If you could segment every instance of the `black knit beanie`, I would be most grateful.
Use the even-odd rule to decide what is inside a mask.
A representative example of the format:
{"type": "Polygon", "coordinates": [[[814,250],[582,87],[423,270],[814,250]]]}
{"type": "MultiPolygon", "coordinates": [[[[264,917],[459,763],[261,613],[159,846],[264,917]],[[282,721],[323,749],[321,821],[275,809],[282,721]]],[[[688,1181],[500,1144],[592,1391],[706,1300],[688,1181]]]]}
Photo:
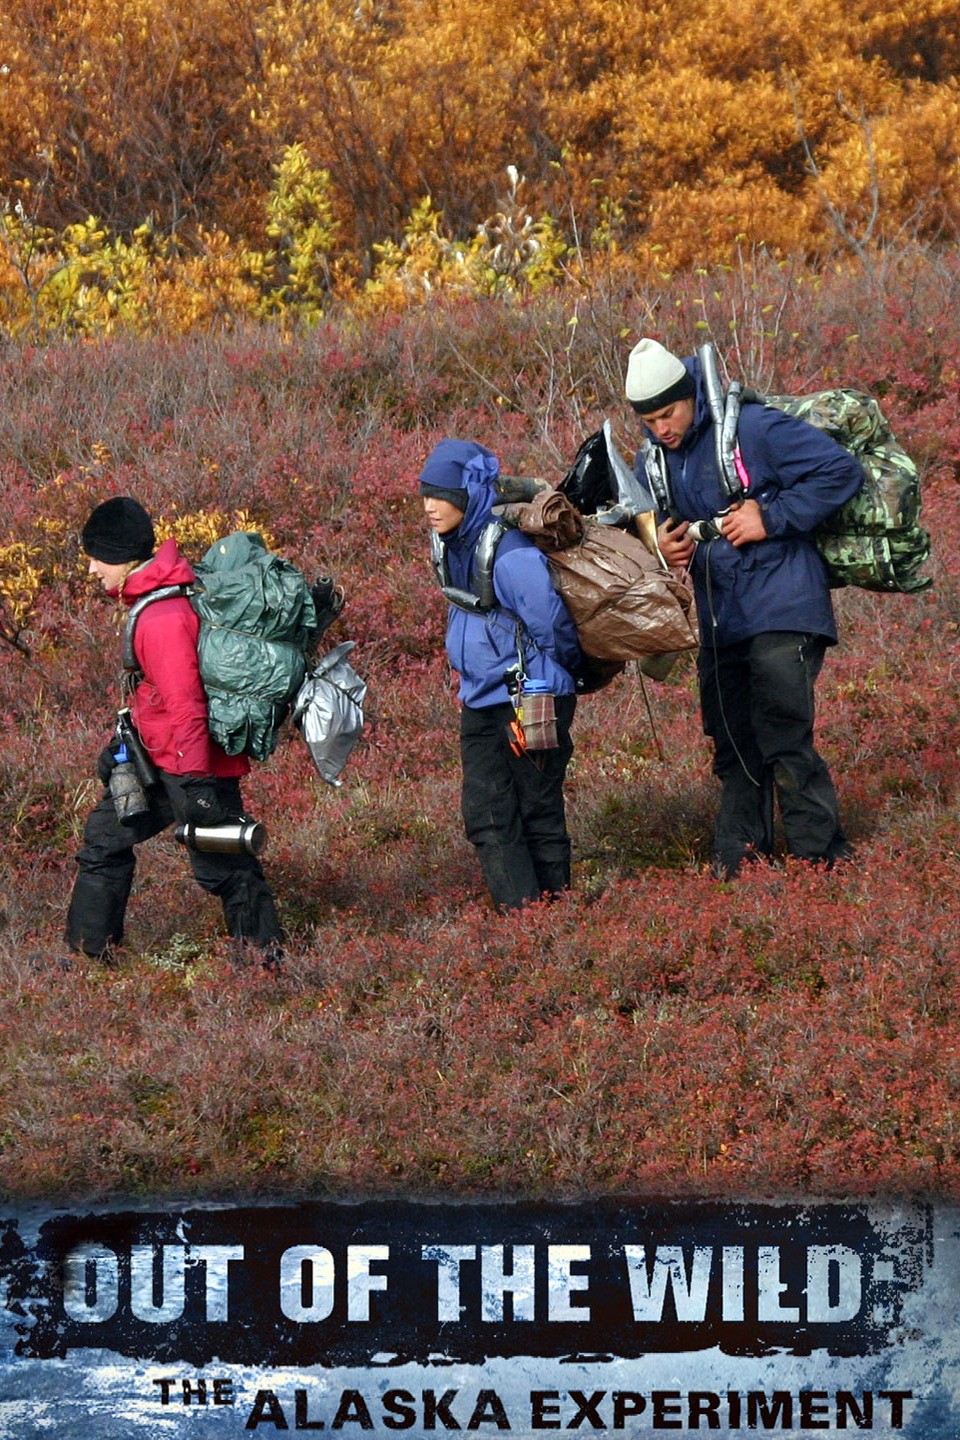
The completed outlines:
{"type": "Polygon", "coordinates": [[[110,564],[121,564],[132,561],[139,562],[151,558],[155,545],[155,534],[150,516],[136,500],[130,497],[120,496],[106,501],[95,508],[85,525],[82,534],[82,548],[91,558],[110,564]]]}
{"type": "Polygon", "coordinates": [[[448,502],[458,509],[465,512],[469,501],[469,492],[465,489],[446,487],[425,482],[421,480],[419,486],[421,496],[439,499],[448,502]]]}

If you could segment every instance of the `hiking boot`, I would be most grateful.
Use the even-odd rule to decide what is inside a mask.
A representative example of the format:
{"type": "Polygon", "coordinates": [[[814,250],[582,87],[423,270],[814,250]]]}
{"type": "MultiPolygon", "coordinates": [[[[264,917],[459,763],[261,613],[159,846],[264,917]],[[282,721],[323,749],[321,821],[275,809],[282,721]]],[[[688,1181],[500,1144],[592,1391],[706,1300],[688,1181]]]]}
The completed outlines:
{"type": "Polygon", "coordinates": [[[826,855],[824,863],[827,869],[831,870],[838,866],[842,868],[856,863],[856,848],[849,842],[845,840],[826,855]]]}
{"type": "MultiPolygon", "coordinates": [[[[106,969],[115,970],[120,968],[124,959],[123,951],[119,947],[107,944],[102,950],[95,952],[87,950],[80,947],[70,947],[74,955],[97,962],[106,969]]],[[[67,960],[68,968],[72,968],[73,960],[67,960]]]]}
{"type": "Polygon", "coordinates": [[[844,838],[831,843],[823,854],[815,855],[799,855],[791,854],[790,859],[791,863],[798,863],[802,865],[821,868],[828,872],[838,868],[842,869],[855,863],[856,853],[854,846],[844,838]]]}
{"type": "Polygon", "coordinates": [[[72,971],[74,964],[73,956],[41,951],[34,951],[25,953],[24,959],[34,973],[41,974],[51,971],[65,973],[72,971]]]}
{"type": "Polygon", "coordinates": [[[248,940],[233,939],[230,943],[230,961],[237,969],[247,969],[259,965],[265,972],[276,974],[281,971],[284,954],[282,943],[275,939],[262,946],[248,940]]]}
{"type": "Polygon", "coordinates": [[[727,852],[715,852],[711,862],[711,875],[719,881],[728,881],[736,879],[742,871],[745,864],[753,865],[763,861],[770,862],[771,856],[767,853],[751,849],[734,854],[727,852]]]}

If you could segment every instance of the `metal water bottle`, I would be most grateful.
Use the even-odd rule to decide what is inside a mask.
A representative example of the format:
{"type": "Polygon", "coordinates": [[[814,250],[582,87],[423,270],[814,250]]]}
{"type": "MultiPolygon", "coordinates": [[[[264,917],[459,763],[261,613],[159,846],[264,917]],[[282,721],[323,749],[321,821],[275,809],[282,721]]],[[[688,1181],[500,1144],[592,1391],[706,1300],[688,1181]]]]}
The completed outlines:
{"type": "Polygon", "coordinates": [[[200,852],[230,854],[245,853],[257,856],[263,852],[267,838],[266,829],[261,823],[241,817],[236,820],[217,825],[203,825],[191,823],[182,823],[177,826],[175,834],[177,841],[189,848],[200,852]]]}
{"type": "Polygon", "coordinates": [[[126,826],[132,825],[139,816],[149,811],[149,801],[138,777],[136,769],[129,757],[126,745],[122,743],[116,753],[116,762],[110,774],[108,786],[119,822],[126,826]]]}

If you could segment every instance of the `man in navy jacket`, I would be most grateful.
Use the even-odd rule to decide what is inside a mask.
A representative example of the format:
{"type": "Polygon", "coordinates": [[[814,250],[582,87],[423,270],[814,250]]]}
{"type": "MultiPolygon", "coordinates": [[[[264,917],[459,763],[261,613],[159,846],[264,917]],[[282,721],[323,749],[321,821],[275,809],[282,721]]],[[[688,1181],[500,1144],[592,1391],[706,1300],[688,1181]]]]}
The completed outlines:
{"type": "MultiPolygon", "coordinates": [[[[796,857],[830,864],[852,853],[839,822],[836,792],[826,765],[814,746],[814,687],[827,648],[837,637],[826,568],[810,538],[813,531],[861,487],[863,476],[859,461],[831,438],[805,422],[760,404],[744,404],[737,433],[748,484],[743,501],[731,509],[717,466],[713,424],[697,357],[679,359],[654,340],[642,339],[630,355],[625,394],[650,436],[669,484],[670,506],[658,529],[658,541],[667,564],[691,569],[701,632],[698,672],[704,729],[715,745],[714,769],[723,786],[714,840],[714,870],[725,879],[736,874],[745,858],[772,853],[772,786],[776,792],[788,848],[796,857]],[[692,522],[722,515],[719,538],[696,542],[688,532],[692,522]]],[[[637,475],[647,480],[642,451],[637,458],[637,475]]]]}
{"type": "MultiPolygon", "coordinates": [[[[497,545],[492,568],[493,605],[483,611],[450,604],[445,642],[448,658],[459,678],[461,762],[463,771],[462,812],[467,838],[475,846],[490,894],[499,909],[512,909],[570,887],[572,849],[566,828],[563,783],[573,748],[570,731],[576,703],[574,673],[583,662],[575,627],[565,604],[554,589],[545,556],[518,530],[508,530],[497,545]],[[526,676],[554,696],[557,747],[514,753],[510,728],[515,712],[505,677],[519,662],[526,676]]],[[[445,439],[435,447],[420,473],[419,487],[427,520],[440,542],[444,585],[470,596],[479,584],[477,548],[495,502],[499,462],[489,450],[473,442],[445,439]]]]}

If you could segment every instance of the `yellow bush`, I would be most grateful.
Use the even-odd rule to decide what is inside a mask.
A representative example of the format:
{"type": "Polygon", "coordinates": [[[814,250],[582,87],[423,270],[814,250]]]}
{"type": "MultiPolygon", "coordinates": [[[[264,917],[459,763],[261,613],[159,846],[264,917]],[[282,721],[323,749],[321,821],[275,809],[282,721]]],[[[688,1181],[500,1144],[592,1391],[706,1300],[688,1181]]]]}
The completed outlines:
{"type": "Polygon", "coordinates": [[[229,512],[215,510],[163,516],[155,520],[155,531],[158,543],[171,537],[175,539],[180,550],[193,560],[199,560],[215,541],[235,531],[252,531],[261,534],[268,549],[275,546],[274,536],[245,509],[237,509],[229,512]]]}
{"type": "Polygon", "coordinates": [[[441,289],[512,297],[553,283],[574,266],[563,248],[596,241],[608,262],[633,263],[640,280],[742,232],[750,245],[815,256],[830,235],[883,246],[911,229],[934,236],[953,235],[960,220],[960,181],[956,161],[960,37],[955,0],[851,0],[842,8],[830,0],[715,0],[678,7],[663,0],[504,0],[486,9],[452,0],[266,1],[250,8],[222,0],[20,0],[0,13],[0,176],[9,177],[0,196],[0,332],[13,339],[198,329],[266,315],[290,323],[316,321],[332,294],[368,309],[396,309],[441,289]],[[512,160],[529,178],[499,200],[497,178],[512,160]]]}
{"type": "Polygon", "coordinates": [[[43,570],[39,564],[40,552],[38,547],[16,541],[0,546],[0,631],[10,635],[19,634],[28,623],[44,580],[43,570]]]}

